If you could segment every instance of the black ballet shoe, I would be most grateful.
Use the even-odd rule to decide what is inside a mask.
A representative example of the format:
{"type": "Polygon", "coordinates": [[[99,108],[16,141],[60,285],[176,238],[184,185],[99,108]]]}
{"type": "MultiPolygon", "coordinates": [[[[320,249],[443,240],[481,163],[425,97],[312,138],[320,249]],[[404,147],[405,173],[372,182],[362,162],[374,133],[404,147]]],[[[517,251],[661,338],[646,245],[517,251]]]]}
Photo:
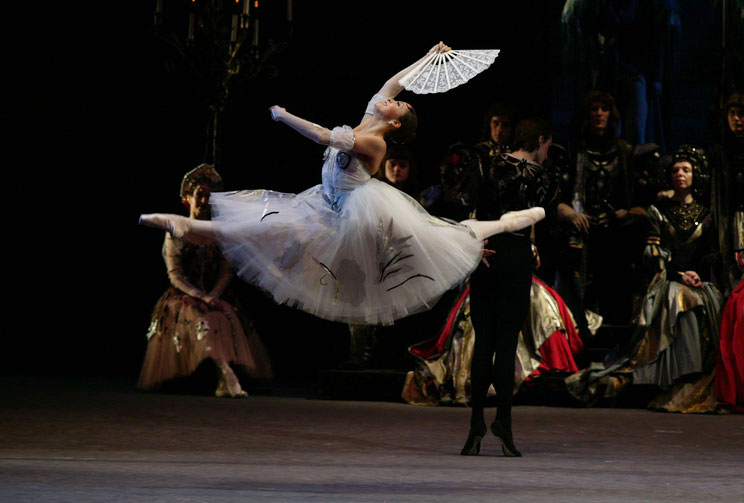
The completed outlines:
{"type": "Polygon", "coordinates": [[[478,455],[480,451],[481,441],[487,432],[485,424],[475,427],[471,427],[466,442],[461,451],[460,455],[478,455]]]}
{"type": "Polygon", "coordinates": [[[495,420],[490,427],[492,433],[501,441],[503,454],[507,457],[522,457],[521,453],[514,445],[512,433],[497,420],[495,420]]]}

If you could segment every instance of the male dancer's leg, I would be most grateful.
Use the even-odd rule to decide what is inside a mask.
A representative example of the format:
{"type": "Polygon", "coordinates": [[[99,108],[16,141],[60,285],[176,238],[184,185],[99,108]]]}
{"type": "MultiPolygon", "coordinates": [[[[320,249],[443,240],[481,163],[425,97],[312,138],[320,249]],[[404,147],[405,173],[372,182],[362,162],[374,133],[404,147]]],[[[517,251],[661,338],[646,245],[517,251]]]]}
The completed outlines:
{"type": "Polygon", "coordinates": [[[491,429],[502,441],[505,454],[512,456],[522,455],[514,447],[511,432],[511,408],[513,395],[515,358],[518,336],[528,314],[531,282],[532,260],[529,237],[506,234],[490,240],[488,245],[496,252],[489,261],[491,265],[489,269],[480,268],[471,280],[471,315],[476,337],[471,373],[472,385],[472,409],[471,428],[483,419],[483,403],[489,385],[492,380],[497,393],[497,417],[491,429]],[[490,363],[495,351],[495,360],[490,363]]]}

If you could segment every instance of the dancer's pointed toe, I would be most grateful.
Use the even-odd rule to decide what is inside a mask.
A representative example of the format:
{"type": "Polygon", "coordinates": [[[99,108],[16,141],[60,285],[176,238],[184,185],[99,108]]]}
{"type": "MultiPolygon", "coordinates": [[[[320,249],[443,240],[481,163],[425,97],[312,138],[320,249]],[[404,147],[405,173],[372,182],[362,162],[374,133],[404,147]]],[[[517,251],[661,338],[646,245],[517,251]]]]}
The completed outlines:
{"type": "Polygon", "coordinates": [[[167,220],[166,215],[155,213],[151,214],[142,214],[139,216],[138,223],[141,225],[167,230],[167,220]]]}
{"type": "Polygon", "coordinates": [[[545,212],[543,207],[534,207],[527,209],[509,212],[505,214],[498,220],[503,223],[505,232],[515,232],[531,226],[545,218],[545,212]]]}
{"type": "Polygon", "coordinates": [[[510,430],[502,425],[500,421],[495,420],[490,427],[492,433],[501,441],[503,454],[507,457],[522,457],[521,452],[515,447],[512,434],[510,430]]]}
{"type": "Polygon", "coordinates": [[[474,427],[471,427],[468,436],[460,454],[466,456],[478,455],[480,451],[482,437],[483,438],[487,431],[485,424],[474,427]]]}
{"type": "Polygon", "coordinates": [[[190,232],[190,220],[186,217],[179,215],[163,214],[155,213],[153,214],[144,214],[140,215],[139,220],[140,224],[165,230],[170,233],[172,237],[179,239],[183,237],[190,232]]]}

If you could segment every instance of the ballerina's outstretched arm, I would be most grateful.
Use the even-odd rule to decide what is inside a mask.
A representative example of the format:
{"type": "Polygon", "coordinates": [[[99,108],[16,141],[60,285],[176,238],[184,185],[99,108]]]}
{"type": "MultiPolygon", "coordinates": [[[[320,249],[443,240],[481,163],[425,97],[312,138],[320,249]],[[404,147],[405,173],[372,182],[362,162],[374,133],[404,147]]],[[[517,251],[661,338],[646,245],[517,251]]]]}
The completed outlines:
{"type": "Polygon", "coordinates": [[[285,108],[275,105],[270,108],[271,115],[273,120],[284,123],[305,137],[321,145],[331,145],[332,136],[332,131],[315,123],[308,121],[290,113],[285,108]]]}
{"type": "MultiPolygon", "coordinates": [[[[276,105],[269,108],[274,121],[283,122],[307,138],[317,143],[324,145],[331,145],[332,137],[331,138],[332,131],[327,128],[301,118],[290,113],[283,107],[276,105]]],[[[446,46],[443,42],[439,42],[423,57],[408,67],[402,70],[386,81],[380,90],[373,96],[368,105],[365,114],[360,125],[370,120],[373,110],[374,105],[381,101],[396,97],[403,89],[399,82],[401,78],[410,72],[433,52],[445,52],[451,50],[450,46],[446,46]]]]}
{"type": "Polygon", "coordinates": [[[306,120],[292,114],[282,107],[275,105],[270,108],[271,115],[275,121],[284,123],[305,137],[322,145],[326,145],[347,151],[352,150],[365,156],[369,159],[381,158],[384,154],[386,147],[384,140],[380,137],[370,134],[355,134],[337,129],[332,130],[306,120]]]}

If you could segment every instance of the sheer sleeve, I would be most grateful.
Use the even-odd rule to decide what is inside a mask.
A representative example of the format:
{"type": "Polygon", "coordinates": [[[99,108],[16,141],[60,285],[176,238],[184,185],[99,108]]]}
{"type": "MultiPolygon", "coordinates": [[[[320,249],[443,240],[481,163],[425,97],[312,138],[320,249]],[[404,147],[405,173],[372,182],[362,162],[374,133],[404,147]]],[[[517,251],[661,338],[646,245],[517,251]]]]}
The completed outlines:
{"type": "Polygon", "coordinates": [[[330,146],[339,150],[347,152],[352,151],[355,143],[355,136],[353,130],[349,127],[341,126],[333,129],[330,136],[330,146]]]}
{"type": "Polygon", "coordinates": [[[205,293],[194,286],[187,278],[182,267],[181,256],[183,243],[181,240],[175,239],[167,232],[162,251],[169,279],[172,286],[190,296],[199,298],[205,293]]]}

